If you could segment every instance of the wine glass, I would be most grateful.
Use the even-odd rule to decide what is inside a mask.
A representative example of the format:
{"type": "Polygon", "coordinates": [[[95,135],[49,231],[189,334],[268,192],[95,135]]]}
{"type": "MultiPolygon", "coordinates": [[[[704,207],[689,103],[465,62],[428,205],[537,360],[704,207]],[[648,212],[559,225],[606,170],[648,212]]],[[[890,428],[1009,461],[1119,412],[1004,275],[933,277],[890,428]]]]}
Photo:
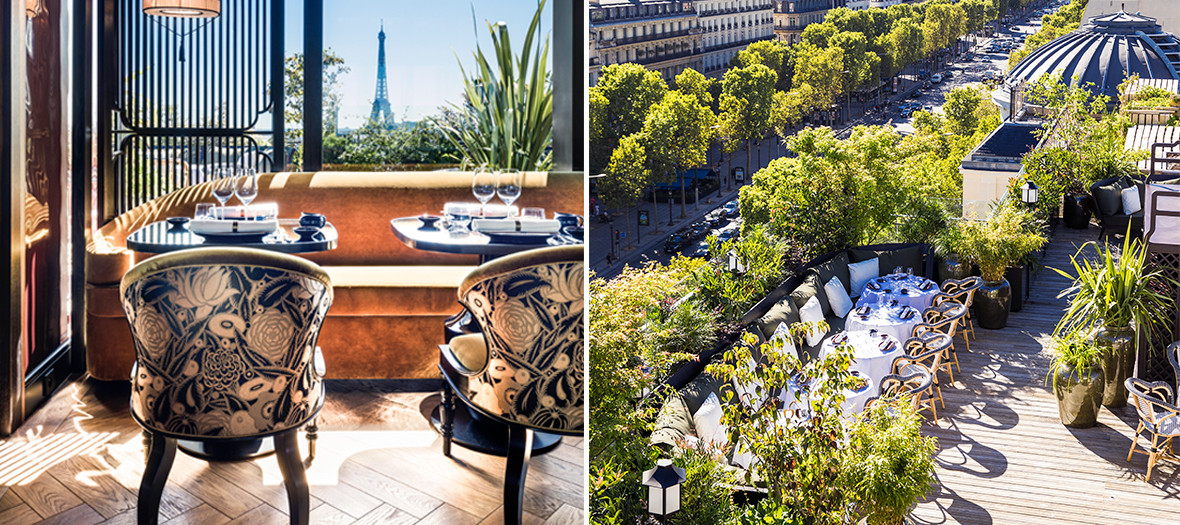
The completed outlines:
{"type": "Polygon", "coordinates": [[[213,196],[219,202],[222,207],[225,207],[227,202],[232,198],[235,192],[233,174],[231,168],[218,168],[215,172],[215,180],[212,187],[213,196]]]}
{"type": "Polygon", "coordinates": [[[522,184],[523,174],[517,170],[507,169],[500,172],[497,177],[496,188],[497,196],[503,201],[506,206],[511,207],[514,201],[518,199],[522,191],[522,184]]]}
{"type": "Polygon", "coordinates": [[[485,167],[481,167],[476,169],[473,177],[472,190],[475,197],[481,204],[480,211],[480,215],[483,216],[484,206],[496,195],[496,173],[485,167]]]}
{"type": "Polygon", "coordinates": [[[258,194],[258,184],[256,172],[254,168],[248,167],[238,169],[235,178],[234,193],[244,206],[248,206],[258,194]]]}

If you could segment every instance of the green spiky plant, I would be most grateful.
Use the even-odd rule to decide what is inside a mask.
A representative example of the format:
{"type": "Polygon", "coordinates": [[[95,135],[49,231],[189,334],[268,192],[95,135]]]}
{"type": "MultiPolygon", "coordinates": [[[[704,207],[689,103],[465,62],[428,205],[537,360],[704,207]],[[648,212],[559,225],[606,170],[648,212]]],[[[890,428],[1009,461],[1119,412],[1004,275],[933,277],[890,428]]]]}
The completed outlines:
{"type": "Polygon", "coordinates": [[[508,26],[502,22],[487,24],[495,53],[489,58],[478,45],[474,54],[476,66],[472,75],[459,63],[464,79],[465,105],[453,105],[461,117],[462,125],[439,124],[448,141],[461,152],[455,159],[466,169],[476,166],[525,171],[547,171],[552,164],[553,92],[548,76],[547,61],[549,46],[548,36],[541,41],[540,20],[545,1],[541,0],[526,33],[520,57],[513,55],[508,26]]]}

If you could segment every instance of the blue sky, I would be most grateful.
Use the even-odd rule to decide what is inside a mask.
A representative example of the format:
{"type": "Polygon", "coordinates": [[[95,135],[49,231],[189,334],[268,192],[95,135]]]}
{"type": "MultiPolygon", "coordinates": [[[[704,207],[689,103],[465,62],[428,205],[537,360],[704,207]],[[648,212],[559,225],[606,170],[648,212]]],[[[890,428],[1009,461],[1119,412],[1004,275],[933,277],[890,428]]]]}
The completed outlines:
{"type": "MultiPolygon", "coordinates": [[[[462,82],[456,55],[469,70],[473,63],[477,28],[479,44],[490,54],[491,43],[485,21],[508,23],[514,45],[518,50],[536,8],[535,0],[325,0],[324,45],[343,59],[352,71],[342,76],[340,90],[343,96],[339,125],[343,128],[359,127],[370,113],[376,82],[378,33],[383,18],[386,32],[386,68],[391,106],[397,121],[416,120],[423,116],[436,113],[438,107],[460,99],[462,82]],[[476,23],[473,30],[472,15],[473,5],[476,23]]],[[[302,50],[303,2],[288,2],[285,51],[288,55],[302,50]]],[[[552,35],[552,0],[547,1],[541,23],[542,35],[552,35]]]]}

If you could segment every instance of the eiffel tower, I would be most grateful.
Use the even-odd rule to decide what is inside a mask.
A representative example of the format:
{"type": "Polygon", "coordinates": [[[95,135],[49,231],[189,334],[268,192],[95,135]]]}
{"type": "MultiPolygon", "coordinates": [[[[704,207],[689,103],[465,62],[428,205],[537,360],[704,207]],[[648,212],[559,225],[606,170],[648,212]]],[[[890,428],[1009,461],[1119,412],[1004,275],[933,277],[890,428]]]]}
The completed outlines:
{"type": "Polygon", "coordinates": [[[392,128],[394,123],[393,115],[388,98],[387,87],[385,61],[385,36],[382,20],[381,29],[378,35],[379,45],[377,78],[375,96],[371,113],[370,119],[374,122],[382,124],[385,128],[392,128]]]}

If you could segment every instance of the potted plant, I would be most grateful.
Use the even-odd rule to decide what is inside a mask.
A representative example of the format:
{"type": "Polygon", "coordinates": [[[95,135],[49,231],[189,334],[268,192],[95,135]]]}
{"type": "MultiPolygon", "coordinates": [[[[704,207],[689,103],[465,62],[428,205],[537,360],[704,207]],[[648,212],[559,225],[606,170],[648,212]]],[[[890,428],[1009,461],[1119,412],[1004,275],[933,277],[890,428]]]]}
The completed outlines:
{"type": "Polygon", "coordinates": [[[1017,209],[1013,206],[1001,206],[995,210],[990,218],[983,222],[972,222],[964,225],[962,255],[979,267],[983,284],[975,295],[974,303],[976,316],[981,327],[991,329],[1001,329],[1005,327],[1011,306],[1011,285],[1004,277],[1006,269],[1017,262],[1027,254],[1042,247],[1046,241],[1031,212],[1017,209]]]}
{"type": "Polygon", "coordinates": [[[922,419],[916,411],[909,396],[879,398],[872,406],[868,407],[851,432],[850,452],[845,459],[845,475],[867,525],[901,525],[919,500],[925,496],[936,481],[934,460],[937,444],[935,438],[923,436],[920,430],[922,419]]]}
{"type": "Polygon", "coordinates": [[[963,228],[962,221],[957,221],[949,224],[936,235],[931,242],[936,258],[936,276],[939,282],[943,282],[949,279],[962,279],[971,275],[972,267],[970,263],[962,258],[963,228]]]}
{"type": "Polygon", "coordinates": [[[1090,342],[1067,334],[1063,336],[1053,336],[1053,357],[1049,374],[1053,390],[1058,403],[1060,419],[1063,425],[1074,428],[1088,428],[1095,425],[1104,390],[1104,374],[1101,365],[1101,351],[1090,342]]]}
{"type": "Polygon", "coordinates": [[[1072,295],[1068,308],[1056,328],[1056,333],[1074,337],[1089,337],[1100,352],[1104,375],[1103,405],[1114,408],[1126,405],[1127,392],[1124,383],[1132,371],[1139,342],[1135,329],[1151,332],[1154,319],[1169,318],[1173,300],[1167,295],[1156,290],[1178,284],[1159,269],[1147,269],[1145,265],[1147,250],[1139,240],[1128,234],[1118,255],[1107,244],[1091,241],[1082,246],[1072,258],[1073,273],[1053,268],[1061,275],[1073,281],[1073,286],[1062,291],[1060,297],[1072,295]],[[1097,259],[1092,262],[1084,255],[1088,248],[1096,251],[1097,259]]]}

